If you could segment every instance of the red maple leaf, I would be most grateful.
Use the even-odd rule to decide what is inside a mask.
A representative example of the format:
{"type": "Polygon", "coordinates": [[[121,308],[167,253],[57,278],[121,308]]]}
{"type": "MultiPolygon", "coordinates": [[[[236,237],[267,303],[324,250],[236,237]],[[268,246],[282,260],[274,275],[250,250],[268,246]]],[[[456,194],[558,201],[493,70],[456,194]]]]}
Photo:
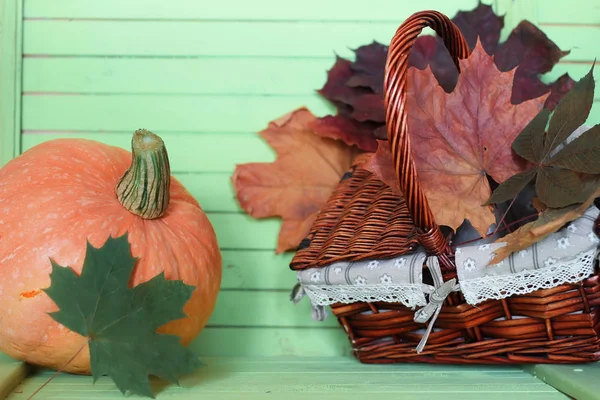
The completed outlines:
{"type": "MultiPolygon", "coordinates": [[[[574,81],[566,73],[553,83],[546,84],[540,80],[540,75],[549,71],[569,51],[562,51],[539,29],[528,21],[522,21],[511,33],[504,43],[499,42],[501,29],[504,25],[504,19],[494,14],[492,7],[481,3],[471,11],[459,11],[452,20],[459,28],[472,50],[479,39],[488,54],[495,55],[495,63],[503,73],[516,67],[511,102],[518,104],[550,92],[545,105],[552,110],[558,102],[574,85],[574,81]]],[[[356,58],[354,62],[339,58],[328,74],[328,80],[319,93],[334,103],[338,111],[335,116],[328,116],[316,123],[315,132],[324,136],[341,139],[366,151],[375,151],[377,139],[386,140],[385,119],[383,101],[383,77],[388,47],[376,42],[355,49],[356,58]]],[[[439,84],[448,94],[455,87],[458,77],[458,72],[440,37],[425,35],[419,37],[413,46],[409,59],[410,65],[420,69],[430,67],[439,84]]]]}
{"type": "MultiPolygon", "coordinates": [[[[491,190],[488,176],[499,183],[522,171],[528,166],[525,160],[517,156],[512,149],[512,142],[525,126],[542,108],[547,95],[515,105],[510,102],[515,71],[501,72],[494,63],[493,57],[489,56],[478,42],[471,56],[460,62],[461,73],[453,91],[448,94],[438,85],[430,67],[423,70],[411,68],[407,76],[408,82],[407,111],[412,150],[420,181],[436,220],[440,224],[456,229],[467,219],[480,235],[485,235],[495,219],[491,206],[482,206],[490,196],[491,190]]],[[[374,173],[395,190],[399,190],[392,167],[388,142],[379,142],[379,149],[365,167],[374,173]]]]}

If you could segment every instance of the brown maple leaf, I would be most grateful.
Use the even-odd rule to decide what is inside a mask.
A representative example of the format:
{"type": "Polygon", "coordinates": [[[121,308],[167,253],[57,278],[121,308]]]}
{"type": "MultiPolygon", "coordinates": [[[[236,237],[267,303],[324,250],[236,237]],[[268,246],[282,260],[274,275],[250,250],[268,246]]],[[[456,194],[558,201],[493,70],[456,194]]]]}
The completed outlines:
{"type": "Polygon", "coordinates": [[[600,194],[600,187],[598,187],[585,202],[561,208],[547,208],[540,212],[537,220],[533,221],[522,226],[513,232],[495,241],[506,243],[506,245],[496,250],[494,258],[490,261],[489,265],[493,265],[498,263],[508,257],[511,253],[525,249],[560,229],[566,224],[582,216],[600,194]]]}
{"type": "MultiPolygon", "coordinates": [[[[574,81],[566,73],[553,83],[542,82],[541,76],[552,69],[570,51],[563,51],[536,26],[524,19],[510,33],[506,41],[500,43],[500,35],[504,25],[504,17],[495,14],[492,6],[479,2],[475,8],[468,11],[460,11],[452,18],[472,50],[479,39],[487,53],[494,56],[494,60],[499,69],[504,72],[516,68],[511,101],[516,104],[550,93],[544,106],[552,110],[558,102],[574,85],[574,81]]],[[[354,49],[356,60],[351,62],[338,56],[334,65],[328,72],[326,84],[318,92],[337,107],[337,113],[323,118],[316,128],[316,132],[325,136],[341,139],[366,151],[376,151],[375,139],[386,139],[383,98],[383,85],[388,46],[375,41],[354,49]]],[[[441,37],[421,34],[414,43],[408,59],[409,65],[421,69],[429,65],[439,84],[449,93],[455,87],[458,77],[458,71],[441,37]]]]}
{"type": "MultiPolygon", "coordinates": [[[[514,71],[500,72],[494,63],[493,57],[488,55],[479,42],[470,57],[460,61],[461,72],[455,89],[448,95],[438,83],[430,68],[423,70],[411,68],[408,74],[407,112],[412,151],[421,184],[438,224],[447,226],[455,230],[467,219],[483,237],[495,219],[491,206],[482,206],[490,196],[491,192],[488,176],[499,183],[528,167],[526,161],[516,155],[511,146],[513,141],[525,126],[542,108],[547,95],[515,105],[511,101],[514,71]]],[[[383,172],[380,168],[369,169],[389,185],[390,173],[383,172]]],[[[374,159],[366,168],[371,168],[375,165],[392,167],[390,162],[374,159]]],[[[389,150],[379,149],[374,157],[390,157],[389,150]]],[[[379,146],[388,146],[387,142],[379,142],[379,146]]]]}
{"type": "Polygon", "coordinates": [[[271,122],[266,129],[259,133],[277,153],[277,160],[271,163],[250,163],[236,166],[232,179],[237,198],[242,208],[254,218],[262,218],[280,216],[283,220],[279,235],[276,253],[296,249],[302,239],[306,237],[319,211],[327,201],[343,174],[347,171],[358,152],[356,146],[348,146],[343,141],[318,136],[309,127],[317,118],[306,108],[300,108],[271,122]]]}
{"type": "Polygon", "coordinates": [[[315,119],[311,124],[311,128],[319,135],[342,140],[349,145],[356,145],[361,149],[367,151],[375,151],[376,143],[372,133],[381,126],[385,118],[382,98],[377,95],[348,86],[347,83],[355,74],[350,61],[337,57],[334,65],[328,72],[328,78],[326,84],[317,92],[334,103],[338,109],[338,116],[327,116],[315,119]],[[360,107],[364,106],[368,110],[375,109],[381,121],[369,121],[365,116],[368,112],[360,107]],[[376,101],[371,104],[375,95],[376,101]],[[361,91],[360,95],[355,92],[361,91]],[[355,110],[356,105],[359,109],[355,110]]]}
{"type": "Polygon", "coordinates": [[[385,141],[377,140],[378,146],[376,152],[369,157],[364,159],[362,163],[358,164],[358,166],[373,173],[375,175],[384,183],[391,188],[394,194],[401,194],[399,183],[396,173],[392,165],[393,165],[392,157],[389,142],[385,141]]]}

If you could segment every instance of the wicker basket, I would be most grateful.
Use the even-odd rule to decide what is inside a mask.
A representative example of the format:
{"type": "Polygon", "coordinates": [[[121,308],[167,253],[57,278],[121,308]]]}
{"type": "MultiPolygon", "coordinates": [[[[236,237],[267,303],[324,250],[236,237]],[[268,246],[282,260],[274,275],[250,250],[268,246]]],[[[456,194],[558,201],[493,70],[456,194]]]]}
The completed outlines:
{"type": "MultiPolygon", "coordinates": [[[[476,306],[468,304],[461,292],[453,292],[443,299],[443,305],[423,351],[414,351],[423,337],[426,324],[415,322],[415,310],[394,302],[356,302],[331,304],[331,309],[348,335],[356,357],[363,363],[411,362],[464,364],[471,363],[500,364],[533,363],[579,363],[600,360],[599,321],[600,285],[595,265],[594,275],[578,283],[561,285],[499,300],[490,300],[476,306]]],[[[311,232],[301,245],[292,261],[291,268],[296,271],[327,266],[334,262],[385,259],[410,253],[421,247],[438,259],[444,281],[456,278],[453,252],[435,221],[418,179],[407,132],[406,99],[406,78],[410,49],[424,27],[432,27],[443,40],[458,67],[458,60],[467,57],[470,53],[467,43],[458,29],[445,15],[435,11],[424,11],[412,15],[398,29],[390,44],[385,73],[385,101],[387,126],[393,161],[404,197],[394,195],[391,189],[368,171],[355,166],[346,174],[313,225],[311,232]]],[[[424,266],[423,281],[432,281],[429,269],[424,266]]]]}

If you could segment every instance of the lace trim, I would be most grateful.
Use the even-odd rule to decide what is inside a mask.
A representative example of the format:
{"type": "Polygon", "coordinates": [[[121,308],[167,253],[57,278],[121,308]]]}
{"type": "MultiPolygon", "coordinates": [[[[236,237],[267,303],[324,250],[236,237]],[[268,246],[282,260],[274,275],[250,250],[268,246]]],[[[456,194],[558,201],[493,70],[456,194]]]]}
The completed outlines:
{"type": "Polygon", "coordinates": [[[414,308],[417,306],[425,306],[427,303],[421,284],[387,285],[362,285],[358,286],[346,285],[316,285],[304,284],[303,286],[313,305],[318,306],[325,306],[337,303],[341,303],[348,304],[356,302],[378,302],[401,303],[409,308],[414,308]]]}
{"type": "Polygon", "coordinates": [[[550,266],[534,270],[525,270],[518,273],[507,275],[491,275],[475,279],[460,281],[461,290],[468,304],[474,305],[490,299],[498,300],[512,296],[526,294],[541,289],[549,289],[565,283],[577,283],[593,274],[594,270],[594,260],[598,250],[595,249],[578,254],[575,258],[550,266]]]}

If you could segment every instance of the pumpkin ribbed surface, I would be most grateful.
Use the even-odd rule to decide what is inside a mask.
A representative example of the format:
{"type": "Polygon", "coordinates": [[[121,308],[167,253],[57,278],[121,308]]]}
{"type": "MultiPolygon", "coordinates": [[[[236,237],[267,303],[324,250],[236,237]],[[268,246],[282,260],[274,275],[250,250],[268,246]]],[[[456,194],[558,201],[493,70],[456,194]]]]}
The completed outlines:
{"type": "MultiPolygon", "coordinates": [[[[77,351],[86,339],[58,324],[47,314],[58,309],[42,290],[50,285],[51,259],[60,265],[69,266],[80,274],[83,264],[87,240],[95,247],[101,247],[109,236],[118,237],[127,233],[133,256],[138,258],[131,281],[132,286],[147,281],[164,270],[166,279],[178,279],[197,288],[183,310],[189,317],[166,324],[159,332],[179,335],[184,345],[194,339],[206,324],[214,308],[221,280],[221,256],[213,227],[195,199],[176,179],[171,178],[169,203],[164,215],[155,219],[145,219],[130,212],[122,206],[115,193],[115,185],[131,165],[132,154],[123,149],[88,140],[74,139],[60,139],[42,143],[9,162],[0,171],[0,352],[36,364],[60,369],[77,351]]],[[[82,351],[65,370],[80,373],[89,373],[89,351],[82,351]]]]}

